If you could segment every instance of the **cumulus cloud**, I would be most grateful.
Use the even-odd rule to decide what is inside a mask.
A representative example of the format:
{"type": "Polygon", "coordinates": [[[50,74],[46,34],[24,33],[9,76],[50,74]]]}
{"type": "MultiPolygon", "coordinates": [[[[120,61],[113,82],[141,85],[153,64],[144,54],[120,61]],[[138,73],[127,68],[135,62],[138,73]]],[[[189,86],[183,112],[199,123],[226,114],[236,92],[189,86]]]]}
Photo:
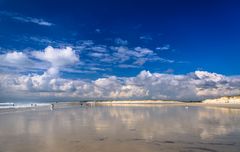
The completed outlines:
{"type": "Polygon", "coordinates": [[[37,51],[32,52],[33,56],[41,60],[46,61],[52,64],[52,66],[57,67],[65,66],[67,65],[71,65],[79,61],[79,59],[78,57],[72,49],[71,47],[67,47],[62,49],[54,48],[50,46],[46,47],[43,52],[37,51]]]}
{"type": "Polygon", "coordinates": [[[38,63],[32,60],[29,56],[29,55],[23,52],[11,51],[0,55],[0,71],[3,72],[10,73],[14,72],[15,73],[24,72],[24,73],[28,72],[32,72],[41,71],[47,69],[47,65],[43,63],[38,63]]]}
{"type": "MultiPolygon", "coordinates": [[[[54,48],[50,46],[49,46],[42,51],[31,51],[27,53],[14,51],[5,53],[0,55],[0,65],[1,71],[9,72],[18,69],[19,72],[25,72],[30,73],[34,71],[36,72],[40,72],[47,71],[50,75],[50,73],[54,75],[58,74],[59,71],[75,71],[77,70],[71,68],[71,66],[77,63],[79,63],[79,57],[75,51],[70,47],[62,48],[54,48]]],[[[14,72],[17,73],[17,71],[14,72]]]]}
{"type": "Polygon", "coordinates": [[[0,55],[0,65],[22,65],[27,63],[28,61],[29,63],[29,59],[27,55],[22,52],[18,52],[14,51],[13,52],[9,52],[5,54],[0,55]]]}
{"type": "MultiPolygon", "coordinates": [[[[178,63],[177,61],[159,56],[156,51],[148,48],[139,46],[135,47],[129,47],[125,44],[127,44],[127,40],[123,40],[118,37],[113,45],[106,45],[96,44],[90,40],[84,40],[78,41],[75,45],[67,43],[60,41],[55,41],[42,37],[25,37],[25,42],[30,40],[36,43],[41,44],[41,48],[43,46],[50,45],[56,48],[63,48],[69,45],[75,53],[82,56],[81,62],[82,64],[86,63],[89,65],[95,65],[94,68],[106,68],[105,64],[106,65],[114,67],[125,68],[127,67],[136,68],[142,67],[145,63],[151,62],[168,63],[178,63]]],[[[36,54],[32,53],[34,58],[38,57],[37,58],[43,61],[41,56],[45,55],[37,50],[36,54]]],[[[50,59],[46,60],[46,56],[44,60],[50,64],[49,60],[50,59]]],[[[48,52],[43,52],[46,53],[48,52]]],[[[78,67],[81,68],[83,67],[78,67]]]]}
{"type": "Polygon", "coordinates": [[[180,75],[156,73],[151,73],[148,71],[143,71],[134,77],[120,77],[112,76],[104,78],[100,78],[92,81],[86,80],[74,80],[61,78],[57,75],[53,75],[51,71],[47,71],[41,75],[7,75],[0,75],[1,79],[0,86],[2,96],[7,95],[2,92],[13,92],[26,92],[32,96],[53,98],[54,97],[83,100],[84,99],[152,99],[175,100],[199,100],[212,97],[216,97],[226,95],[236,95],[240,93],[240,77],[230,77],[214,73],[210,73],[205,71],[198,71],[184,75],[180,75]]]}
{"type": "Polygon", "coordinates": [[[79,61],[79,57],[76,54],[74,50],[70,47],[63,48],[59,49],[60,48],[54,48],[50,46],[48,46],[48,47],[43,50],[45,51],[36,51],[32,52],[32,54],[35,58],[43,61],[48,62],[52,65],[51,66],[47,71],[47,74],[57,76],[60,70],[60,69],[66,66],[72,65],[78,62],[79,61]]]}
{"type": "MultiPolygon", "coordinates": [[[[54,48],[50,46],[41,51],[33,51],[26,54],[23,52],[10,52],[0,55],[0,66],[12,66],[19,67],[28,65],[29,66],[38,67],[34,64],[41,62],[46,66],[44,70],[43,74],[34,74],[29,71],[27,75],[17,74],[8,74],[0,73],[0,95],[2,98],[6,98],[13,94],[17,97],[20,98],[34,97],[40,100],[43,98],[53,99],[75,99],[79,100],[88,99],[152,99],[175,100],[198,100],[226,95],[235,95],[240,94],[240,77],[226,76],[220,74],[207,72],[208,71],[197,71],[184,75],[180,75],[161,73],[152,73],[148,71],[141,71],[138,75],[131,77],[124,77],[110,76],[94,80],[68,79],[59,77],[59,71],[74,71],[78,70],[70,67],[79,62],[79,56],[71,47],[61,48],[54,48]]],[[[85,46],[95,49],[91,55],[98,61],[120,65],[124,68],[142,65],[146,62],[153,61],[159,61],[163,62],[167,59],[163,59],[157,56],[155,52],[147,48],[140,47],[130,48],[122,46],[113,47],[95,46],[89,42],[83,42],[85,46]],[[112,53],[109,53],[109,49],[111,49],[112,53]],[[125,64],[129,62],[133,64],[125,64]]],[[[93,70],[101,70],[103,69],[96,68],[93,70]]]]}

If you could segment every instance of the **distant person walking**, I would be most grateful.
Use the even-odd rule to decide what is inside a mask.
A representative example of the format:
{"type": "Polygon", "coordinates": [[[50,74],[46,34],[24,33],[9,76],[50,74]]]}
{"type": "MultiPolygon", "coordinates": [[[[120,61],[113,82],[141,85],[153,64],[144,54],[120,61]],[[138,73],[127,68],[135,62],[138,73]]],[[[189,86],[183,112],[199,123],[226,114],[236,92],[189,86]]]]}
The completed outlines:
{"type": "Polygon", "coordinates": [[[50,109],[53,110],[54,110],[54,104],[51,104],[51,105],[50,109]]]}

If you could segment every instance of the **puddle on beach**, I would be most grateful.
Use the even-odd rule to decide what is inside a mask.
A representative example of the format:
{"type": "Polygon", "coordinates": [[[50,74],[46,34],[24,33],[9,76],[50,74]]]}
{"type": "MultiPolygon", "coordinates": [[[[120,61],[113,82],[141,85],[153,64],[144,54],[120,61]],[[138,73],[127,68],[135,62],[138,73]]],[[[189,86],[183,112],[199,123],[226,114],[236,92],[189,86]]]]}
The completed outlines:
{"type": "Polygon", "coordinates": [[[0,114],[0,152],[16,151],[21,152],[30,152],[34,151],[45,152],[100,152],[134,152],[132,151],[152,152],[239,152],[240,148],[240,109],[217,108],[197,106],[190,107],[178,106],[158,106],[153,105],[149,106],[92,106],[94,107],[78,106],[53,110],[20,112],[16,113],[0,114]]]}

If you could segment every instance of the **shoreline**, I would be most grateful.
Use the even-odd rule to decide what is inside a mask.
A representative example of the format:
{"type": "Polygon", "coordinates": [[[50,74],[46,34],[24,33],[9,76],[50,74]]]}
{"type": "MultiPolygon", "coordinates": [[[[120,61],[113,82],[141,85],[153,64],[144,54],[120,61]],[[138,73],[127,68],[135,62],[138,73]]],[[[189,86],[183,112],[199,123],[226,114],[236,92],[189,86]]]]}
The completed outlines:
{"type": "Polygon", "coordinates": [[[105,106],[140,106],[144,107],[157,106],[185,106],[186,108],[195,106],[210,107],[223,108],[236,109],[240,109],[240,104],[238,103],[214,103],[194,102],[172,101],[154,100],[123,100],[121,101],[113,100],[111,101],[96,101],[80,102],[82,101],[76,102],[63,102],[47,103],[43,105],[39,104],[35,104],[34,106],[21,107],[21,106],[18,107],[0,108],[0,114],[18,112],[36,111],[49,110],[61,109],[78,106],[80,107],[105,106]]]}

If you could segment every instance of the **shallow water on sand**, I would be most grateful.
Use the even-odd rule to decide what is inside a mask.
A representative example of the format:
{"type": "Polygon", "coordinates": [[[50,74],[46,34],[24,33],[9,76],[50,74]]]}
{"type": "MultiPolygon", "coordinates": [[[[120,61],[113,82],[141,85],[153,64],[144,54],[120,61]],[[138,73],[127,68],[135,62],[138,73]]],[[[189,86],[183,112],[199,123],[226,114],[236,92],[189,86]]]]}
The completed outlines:
{"type": "Polygon", "coordinates": [[[135,106],[96,106],[92,107],[80,106],[68,107],[54,110],[34,111],[0,114],[0,152],[39,152],[81,152],[129,152],[138,151],[149,152],[147,151],[155,152],[159,151],[166,152],[239,152],[240,148],[240,109],[235,109],[219,108],[196,106],[191,107],[163,105],[165,106],[156,105],[144,106],[137,105],[135,106]]]}

